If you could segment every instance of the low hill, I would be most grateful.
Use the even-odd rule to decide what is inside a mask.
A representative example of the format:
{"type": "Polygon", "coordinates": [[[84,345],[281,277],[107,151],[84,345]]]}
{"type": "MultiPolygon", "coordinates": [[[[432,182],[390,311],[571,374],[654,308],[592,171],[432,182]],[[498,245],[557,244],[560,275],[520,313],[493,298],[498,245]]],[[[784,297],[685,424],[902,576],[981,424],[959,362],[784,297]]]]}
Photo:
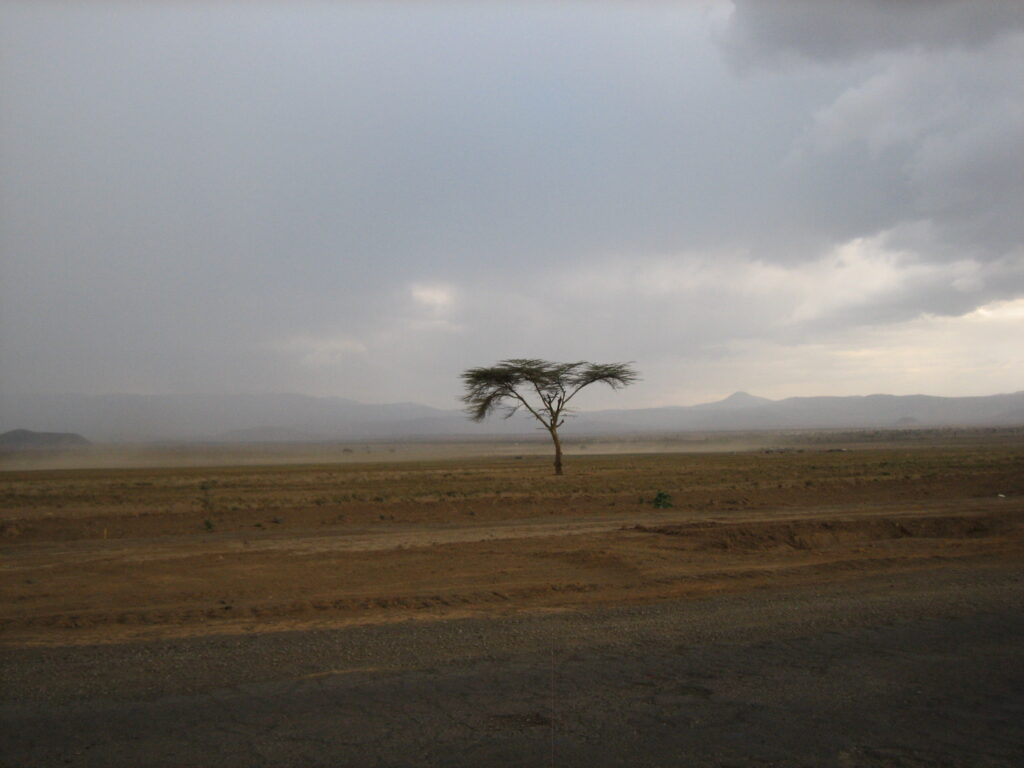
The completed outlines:
{"type": "Polygon", "coordinates": [[[66,449],[87,447],[91,445],[90,441],[76,433],[42,432],[36,432],[25,429],[14,429],[0,435],[0,450],[43,450],[66,449]]]}

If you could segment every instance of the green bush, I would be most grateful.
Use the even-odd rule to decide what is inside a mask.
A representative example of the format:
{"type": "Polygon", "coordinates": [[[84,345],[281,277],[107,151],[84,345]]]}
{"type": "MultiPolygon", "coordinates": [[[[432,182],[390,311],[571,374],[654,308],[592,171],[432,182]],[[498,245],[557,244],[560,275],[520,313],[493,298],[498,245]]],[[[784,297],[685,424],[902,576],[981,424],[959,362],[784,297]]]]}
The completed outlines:
{"type": "Polygon", "coordinates": [[[655,508],[662,509],[671,508],[673,505],[671,496],[667,493],[662,491],[658,491],[654,498],[652,503],[655,508]]]}

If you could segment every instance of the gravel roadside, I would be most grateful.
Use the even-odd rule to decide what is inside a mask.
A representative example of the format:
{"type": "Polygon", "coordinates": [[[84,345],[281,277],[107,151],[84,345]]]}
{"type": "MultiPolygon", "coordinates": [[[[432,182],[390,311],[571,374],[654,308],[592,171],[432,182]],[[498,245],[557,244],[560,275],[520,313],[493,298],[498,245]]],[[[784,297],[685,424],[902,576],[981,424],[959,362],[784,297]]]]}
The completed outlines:
{"type": "Polygon", "coordinates": [[[993,565],[989,567],[953,567],[869,576],[838,583],[769,589],[697,599],[675,600],[586,611],[528,613],[501,618],[471,618],[434,621],[417,620],[337,629],[213,636],[117,644],[0,649],[1,702],[30,701],[56,704],[98,697],[137,698],[195,693],[243,684],[365,670],[408,670],[458,661],[557,648],[618,647],[652,643],[688,643],[755,642],[766,637],[786,637],[925,618],[965,615],[1015,605],[1024,609],[1024,566],[993,565]]]}
{"type": "Polygon", "coordinates": [[[845,582],[589,611],[354,627],[340,630],[212,637],[116,645],[3,649],[0,711],[7,726],[0,740],[0,765],[226,765],[253,766],[550,764],[555,765],[1011,765],[1024,764],[1024,564],[892,573],[845,582]]]}

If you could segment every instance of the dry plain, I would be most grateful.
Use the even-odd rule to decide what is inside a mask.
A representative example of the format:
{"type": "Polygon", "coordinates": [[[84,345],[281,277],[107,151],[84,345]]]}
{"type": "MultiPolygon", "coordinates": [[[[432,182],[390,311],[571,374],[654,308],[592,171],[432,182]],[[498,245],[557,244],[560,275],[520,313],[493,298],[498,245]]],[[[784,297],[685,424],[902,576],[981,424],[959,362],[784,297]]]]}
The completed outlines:
{"type": "Polygon", "coordinates": [[[607,604],[758,588],[773,584],[849,578],[866,572],[913,568],[945,561],[1020,557],[1024,550],[1024,447],[1017,433],[945,433],[909,446],[853,434],[746,451],[596,454],[600,444],[571,458],[567,476],[553,477],[543,443],[530,445],[531,452],[495,456],[486,444],[474,447],[479,456],[408,460],[369,461],[348,451],[336,463],[6,471],[0,475],[0,522],[4,577],[0,591],[0,630],[6,643],[104,642],[199,633],[255,632],[317,626],[607,604]],[[671,497],[671,507],[656,508],[652,502],[659,491],[671,497]]]}
{"type": "MultiPolygon", "coordinates": [[[[566,476],[554,477],[544,443],[322,449],[311,464],[306,448],[260,464],[251,454],[230,466],[218,465],[212,448],[197,463],[160,461],[158,453],[140,454],[132,467],[26,469],[25,460],[0,474],[0,638],[5,648],[6,697],[16,718],[27,718],[24,701],[50,701],[55,705],[126,691],[93,675],[87,684],[52,664],[73,654],[129,654],[168,643],[207,642],[198,659],[224,637],[235,650],[244,638],[353,637],[376,626],[439,637],[461,626],[492,628],[531,617],[560,621],[563,634],[586,630],[591,649],[621,632],[621,620],[602,626],[595,616],[692,604],[707,611],[737,600],[792,602],[814,618],[808,595],[845,595],[850,616],[880,589],[907,588],[907,605],[891,609],[908,613],[926,585],[966,579],[979,594],[986,574],[999,574],[999,595],[1016,602],[1024,558],[1024,436],[1020,430],[735,436],[722,442],[582,444],[568,456],[566,476]],[[671,507],[653,505],[659,492],[671,498],[671,507]]],[[[550,727],[554,757],[554,719],[532,711],[496,721],[522,733],[550,727]]],[[[121,764],[108,753],[89,763],[82,750],[38,759],[40,764],[121,764]]],[[[178,694],[205,686],[182,671],[187,689],[166,678],[155,690],[178,694]]],[[[208,681],[207,688],[274,676],[250,671],[208,681]]],[[[303,667],[304,678],[345,672],[338,661],[303,667]]],[[[380,662],[364,651],[347,672],[366,674],[380,662]]],[[[381,764],[431,764],[401,751],[381,764]]],[[[314,756],[265,764],[341,764],[314,756]]],[[[944,764],[889,761],[883,756],[848,764],[944,764]]],[[[10,747],[10,754],[32,754],[24,744],[10,747]]],[[[164,764],[207,764],[180,757],[164,764]]],[[[1009,763],[986,752],[992,766],[1009,763]]],[[[481,652],[499,652],[503,639],[481,652]]],[[[407,659],[398,667],[421,668],[407,659]]]]}

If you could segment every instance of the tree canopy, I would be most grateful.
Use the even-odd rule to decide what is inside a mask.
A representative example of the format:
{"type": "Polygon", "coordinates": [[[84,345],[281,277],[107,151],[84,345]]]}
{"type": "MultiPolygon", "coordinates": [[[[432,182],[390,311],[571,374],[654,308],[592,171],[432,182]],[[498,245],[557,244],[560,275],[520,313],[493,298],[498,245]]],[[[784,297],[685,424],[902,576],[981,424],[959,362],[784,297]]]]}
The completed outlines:
{"type": "Polygon", "coordinates": [[[630,363],[593,363],[584,361],[569,363],[554,362],[538,359],[507,359],[493,366],[467,369],[461,376],[466,390],[462,398],[466,406],[467,415],[475,421],[481,421],[493,413],[503,411],[504,418],[509,418],[522,409],[526,409],[550,434],[555,446],[555,472],[562,475],[562,452],[558,431],[572,411],[568,404],[583,388],[595,383],[605,383],[615,391],[639,380],[639,376],[630,363]]]}

